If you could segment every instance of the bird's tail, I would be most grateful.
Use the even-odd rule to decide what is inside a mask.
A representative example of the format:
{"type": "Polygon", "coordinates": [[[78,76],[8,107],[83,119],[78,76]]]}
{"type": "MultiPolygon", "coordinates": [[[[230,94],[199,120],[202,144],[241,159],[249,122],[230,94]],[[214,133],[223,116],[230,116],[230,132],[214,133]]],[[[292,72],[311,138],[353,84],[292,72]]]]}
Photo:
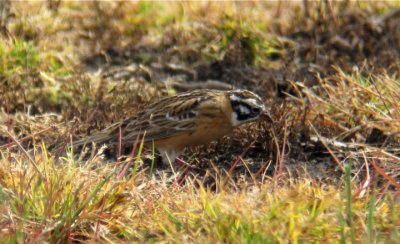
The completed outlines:
{"type": "Polygon", "coordinates": [[[56,151],[60,150],[64,150],[68,146],[75,149],[80,148],[81,148],[86,145],[86,146],[90,146],[94,143],[98,145],[104,144],[111,145],[116,145],[118,142],[120,123],[116,123],[104,129],[86,137],[73,141],[70,143],[59,146],[54,149],[56,151]]]}

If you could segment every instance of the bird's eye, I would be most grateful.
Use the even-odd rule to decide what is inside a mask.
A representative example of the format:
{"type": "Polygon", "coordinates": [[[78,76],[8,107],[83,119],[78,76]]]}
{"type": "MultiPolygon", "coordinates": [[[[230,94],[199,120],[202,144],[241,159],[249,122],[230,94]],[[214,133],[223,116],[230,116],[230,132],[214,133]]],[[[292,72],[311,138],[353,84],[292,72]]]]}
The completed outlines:
{"type": "Polygon", "coordinates": [[[254,107],[251,109],[252,113],[258,114],[259,112],[260,114],[260,109],[256,107],[254,107]]]}

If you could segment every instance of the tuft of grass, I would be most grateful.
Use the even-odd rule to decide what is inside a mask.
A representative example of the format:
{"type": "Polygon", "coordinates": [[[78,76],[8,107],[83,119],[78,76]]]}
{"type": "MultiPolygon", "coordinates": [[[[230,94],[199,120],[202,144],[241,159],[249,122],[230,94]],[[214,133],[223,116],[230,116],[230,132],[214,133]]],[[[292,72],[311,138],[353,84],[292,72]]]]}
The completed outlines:
{"type": "Polygon", "coordinates": [[[352,199],[353,199],[352,195],[352,191],[351,186],[352,188],[351,179],[351,174],[352,168],[351,163],[346,163],[345,168],[345,189],[346,209],[346,221],[347,225],[350,230],[349,231],[350,239],[351,243],[355,243],[355,241],[353,221],[352,199]]]}
{"type": "Polygon", "coordinates": [[[40,61],[39,54],[37,48],[32,41],[26,41],[21,39],[15,38],[14,40],[1,42],[0,47],[0,60],[1,58],[0,72],[1,74],[10,76],[14,73],[20,73],[27,69],[34,69],[38,67],[40,61]]]}
{"type": "Polygon", "coordinates": [[[242,52],[243,62],[250,65],[261,66],[269,66],[268,64],[284,55],[284,51],[278,44],[277,40],[272,35],[270,36],[266,35],[261,32],[253,25],[246,21],[232,15],[232,14],[228,14],[221,17],[220,24],[215,31],[220,34],[212,40],[205,38],[204,40],[207,45],[204,47],[203,55],[209,59],[215,59],[220,60],[230,53],[234,53],[238,51],[242,52]]]}
{"type": "Polygon", "coordinates": [[[375,179],[373,183],[373,186],[371,191],[368,209],[368,218],[367,235],[368,233],[367,239],[369,243],[375,243],[378,241],[377,238],[376,234],[378,231],[374,229],[376,228],[375,221],[376,204],[377,202],[376,195],[377,180],[375,179]]]}
{"type": "Polygon", "coordinates": [[[9,55],[11,59],[11,61],[9,64],[13,66],[13,67],[18,66],[34,68],[38,65],[39,61],[38,52],[32,42],[15,39],[14,40],[13,46],[12,48],[9,55]]]}

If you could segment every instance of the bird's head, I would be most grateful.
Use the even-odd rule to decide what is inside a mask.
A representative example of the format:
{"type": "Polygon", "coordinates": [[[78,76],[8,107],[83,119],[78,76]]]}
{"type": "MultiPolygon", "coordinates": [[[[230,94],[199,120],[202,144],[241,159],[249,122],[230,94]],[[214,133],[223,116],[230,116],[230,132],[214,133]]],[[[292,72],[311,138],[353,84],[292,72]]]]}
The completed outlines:
{"type": "Polygon", "coordinates": [[[261,117],[265,117],[272,122],[272,118],[269,112],[266,108],[263,101],[259,96],[252,92],[245,90],[238,89],[234,90],[228,92],[228,94],[231,104],[233,112],[232,111],[231,119],[232,125],[235,127],[244,123],[250,122],[258,119],[261,117]]]}

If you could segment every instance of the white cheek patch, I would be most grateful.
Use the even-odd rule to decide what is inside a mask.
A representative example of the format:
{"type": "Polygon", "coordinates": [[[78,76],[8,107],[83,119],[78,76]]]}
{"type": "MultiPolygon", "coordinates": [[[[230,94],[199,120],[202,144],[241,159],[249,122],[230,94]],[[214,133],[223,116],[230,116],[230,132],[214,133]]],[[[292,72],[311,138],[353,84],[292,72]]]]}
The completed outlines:
{"type": "Polygon", "coordinates": [[[250,110],[245,106],[239,105],[240,114],[247,114],[245,115],[250,114],[250,110]]]}
{"type": "Polygon", "coordinates": [[[236,112],[232,112],[231,117],[231,122],[232,126],[236,127],[237,126],[238,126],[240,122],[239,122],[237,118],[238,118],[238,116],[236,112]]]}

